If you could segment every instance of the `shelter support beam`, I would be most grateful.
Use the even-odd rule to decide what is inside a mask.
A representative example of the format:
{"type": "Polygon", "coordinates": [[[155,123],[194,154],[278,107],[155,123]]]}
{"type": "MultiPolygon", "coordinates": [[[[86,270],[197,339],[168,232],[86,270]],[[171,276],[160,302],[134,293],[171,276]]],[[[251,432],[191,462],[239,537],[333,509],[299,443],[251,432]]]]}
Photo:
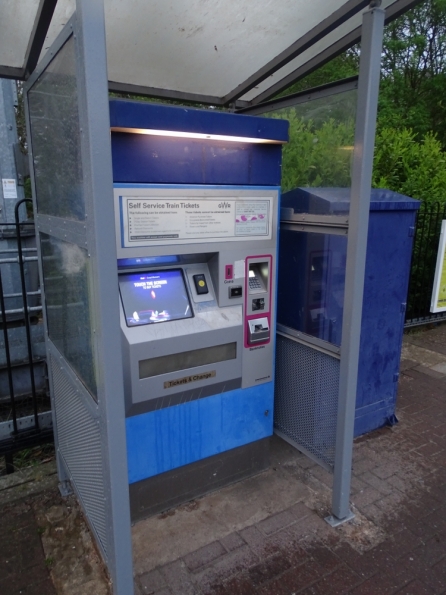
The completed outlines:
{"type": "Polygon", "coordinates": [[[275,97],[280,93],[292,85],[326,64],[359,41],[361,36],[361,29],[359,28],[348,34],[318,54],[301,66],[255,97],[249,104],[253,106],[261,105],[270,99],[275,97]]]}
{"type": "Polygon", "coordinates": [[[172,90],[156,88],[152,88],[130,84],[126,84],[112,81],[109,81],[109,91],[119,93],[127,93],[131,95],[142,96],[147,96],[159,99],[167,99],[195,103],[200,103],[208,105],[219,106],[223,106],[223,100],[217,96],[188,93],[172,90]]]}
{"type": "Polygon", "coordinates": [[[375,136],[382,45],[385,11],[379,8],[372,8],[364,14],[363,19],[360,65],[358,87],[358,103],[356,121],[355,145],[353,161],[345,287],[344,315],[342,333],[338,410],[337,421],[333,493],[332,498],[332,516],[326,519],[330,524],[335,525],[350,519],[352,515],[349,507],[356,396],[364,282],[370,199],[375,136]]]}
{"type": "Polygon", "coordinates": [[[107,563],[113,583],[113,595],[133,595],[133,571],[126,445],[121,343],[118,324],[109,322],[119,320],[118,288],[116,274],[116,248],[114,236],[109,231],[114,228],[113,197],[113,180],[111,150],[104,7],[104,1],[76,0],[76,30],[78,34],[77,46],[78,50],[79,104],[82,137],[82,151],[86,199],[86,204],[92,212],[88,214],[87,237],[92,268],[92,275],[96,280],[94,306],[97,326],[95,331],[98,367],[98,400],[105,482],[104,504],[106,508],[107,524],[107,563]],[[112,294],[117,299],[109,299],[112,294]]]}
{"type": "Polygon", "coordinates": [[[285,108],[290,107],[331,96],[337,93],[344,93],[358,88],[358,77],[354,76],[333,83],[329,83],[310,89],[268,101],[258,105],[250,106],[236,110],[239,113],[252,115],[263,114],[285,108]]]}
{"type": "Polygon", "coordinates": [[[24,69],[24,74],[25,78],[28,78],[35,68],[39,59],[53,15],[58,0],[41,0],[39,6],[36,16],[34,25],[25,56],[24,69]]]}

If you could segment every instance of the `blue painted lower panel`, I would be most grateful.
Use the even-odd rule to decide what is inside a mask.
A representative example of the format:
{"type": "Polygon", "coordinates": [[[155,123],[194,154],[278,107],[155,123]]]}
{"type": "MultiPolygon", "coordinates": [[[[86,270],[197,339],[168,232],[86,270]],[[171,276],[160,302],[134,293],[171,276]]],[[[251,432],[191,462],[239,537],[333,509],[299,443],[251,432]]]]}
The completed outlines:
{"type": "Polygon", "coordinates": [[[274,385],[270,382],[259,386],[243,389],[239,389],[133,417],[127,418],[126,422],[129,483],[133,483],[173,469],[272,435],[273,427],[273,413],[274,385]]]}

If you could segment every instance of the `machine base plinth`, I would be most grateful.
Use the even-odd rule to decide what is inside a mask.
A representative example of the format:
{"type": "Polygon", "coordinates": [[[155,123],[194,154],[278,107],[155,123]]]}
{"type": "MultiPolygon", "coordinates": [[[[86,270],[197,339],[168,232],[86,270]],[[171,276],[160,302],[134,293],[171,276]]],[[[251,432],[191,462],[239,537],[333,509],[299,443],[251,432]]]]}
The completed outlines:
{"type": "Polygon", "coordinates": [[[225,486],[261,472],[269,467],[269,437],[207,458],[138,482],[129,486],[130,496],[131,518],[133,522],[159,513],[225,486]]]}

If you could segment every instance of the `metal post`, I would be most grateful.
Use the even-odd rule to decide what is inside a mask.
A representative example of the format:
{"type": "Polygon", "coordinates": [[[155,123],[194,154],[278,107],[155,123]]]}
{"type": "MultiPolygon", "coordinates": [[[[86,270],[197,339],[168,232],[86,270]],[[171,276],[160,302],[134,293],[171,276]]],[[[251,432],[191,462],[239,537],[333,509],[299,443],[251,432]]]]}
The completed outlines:
{"type": "Polygon", "coordinates": [[[10,395],[11,407],[13,426],[13,434],[17,435],[18,431],[17,418],[15,403],[14,385],[13,383],[11,362],[10,353],[8,330],[6,322],[6,308],[4,298],[3,285],[1,271],[0,269],[0,302],[3,337],[5,349],[5,355],[7,367],[8,384],[10,395]]]}
{"type": "Polygon", "coordinates": [[[0,186],[0,219],[4,222],[14,222],[14,207],[17,201],[24,197],[24,187],[18,184],[18,178],[14,154],[14,147],[18,142],[14,105],[15,81],[0,79],[0,179],[12,179],[16,184],[15,188],[16,194],[16,198],[6,197],[3,194],[3,185],[0,186]]]}
{"type": "Polygon", "coordinates": [[[125,426],[124,393],[119,318],[119,303],[116,248],[114,230],[113,187],[105,29],[104,0],[76,0],[76,49],[78,56],[79,106],[82,140],[82,160],[85,196],[88,249],[93,277],[96,281],[94,291],[94,309],[95,327],[91,330],[95,334],[97,359],[99,420],[105,481],[104,505],[106,509],[107,527],[107,563],[113,583],[113,595],[133,595],[133,569],[125,426]]]}
{"type": "MultiPolygon", "coordinates": [[[[14,210],[16,203],[24,197],[23,177],[19,172],[17,167],[15,149],[18,149],[18,138],[14,107],[16,103],[16,85],[15,81],[0,79],[0,205],[0,223],[14,223],[14,210]],[[8,180],[10,186],[6,193],[3,186],[3,180],[8,180]]],[[[3,287],[5,295],[19,293],[21,290],[15,264],[5,262],[2,266],[3,287]]],[[[17,246],[13,226],[2,226],[0,236],[0,249],[13,249],[17,246]]],[[[6,298],[7,310],[20,308],[22,304],[20,298],[6,298]]],[[[12,345],[11,352],[12,361],[16,361],[16,348],[12,345]]],[[[20,317],[7,314],[8,321],[20,317]]]]}
{"type": "MultiPolygon", "coordinates": [[[[32,345],[31,333],[30,314],[28,306],[28,300],[26,283],[24,262],[20,224],[19,208],[24,203],[33,201],[25,198],[20,200],[16,203],[14,211],[15,215],[15,223],[17,238],[17,245],[21,285],[23,302],[24,318],[25,325],[30,376],[31,388],[33,407],[35,429],[39,432],[39,422],[34,370],[34,361],[32,345]]],[[[4,318],[4,324],[6,324],[6,318],[4,318]]]]}
{"type": "Polygon", "coordinates": [[[349,505],[356,397],[365,267],[374,147],[382,45],[385,11],[379,8],[372,8],[363,15],[361,50],[358,89],[358,102],[352,175],[351,199],[349,224],[341,353],[334,478],[332,501],[332,516],[327,517],[326,521],[335,526],[353,518],[349,505]]]}

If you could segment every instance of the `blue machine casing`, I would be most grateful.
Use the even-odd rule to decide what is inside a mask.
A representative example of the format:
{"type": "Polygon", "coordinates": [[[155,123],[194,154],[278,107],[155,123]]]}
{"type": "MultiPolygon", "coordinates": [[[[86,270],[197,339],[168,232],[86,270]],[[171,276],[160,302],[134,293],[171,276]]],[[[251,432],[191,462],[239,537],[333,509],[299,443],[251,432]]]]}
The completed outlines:
{"type": "MultiPolygon", "coordinates": [[[[396,422],[395,411],[404,320],[409,277],[415,219],[420,202],[389,190],[372,189],[370,208],[360,346],[355,424],[355,437],[388,424],[392,425],[396,422]]],[[[282,195],[282,207],[293,208],[295,212],[329,215],[340,215],[348,213],[350,189],[341,188],[298,188],[282,195]]],[[[279,297],[278,321],[281,322],[281,305],[279,297]]],[[[279,269],[279,293],[281,275],[285,272],[279,269]]],[[[306,264],[302,262],[297,264],[303,268],[306,264]]],[[[307,298],[303,296],[297,300],[307,298]]]]}
{"type": "Polygon", "coordinates": [[[273,382],[256,387],[235,390],[133,417],[126,418],[128,463],[129,467],[129,483],[133,483],[255,441],[272,435],[273,427],[273,407],[274,391],[273,382]],[[267,410],[270,415],[264,415],[267,410]]]}
{"type": "Polygon", "coordinates": [[[261,144],[187,138],[183,139],[113,131],[113,128],[173,130],[185,132],[240,136],[286,142],[288,138],[288,121],[239,115],[220,112],[118,100],[111,100],[110,105],[110,118],[112,130],[112,152],[114,182],[169,184],[197,184],[281,186],[281,144],[261,144]]]}
{"type": "MultiPolygon", "coordinates": [[[[200,110],[141,102],[110,100],[110,117],[114,184],[122,187],[144,185],[178,188],[196,186],[226,188],[266,187],[278,189],[281,179],[281,143],[288,139],[288,122],[282,120],[243,116],[209,110],[200,110]],[[235,142],[223,140],[170,137],[137,133],[142,129],[162,130],[266,139],[272,143],[235,142]]],[[[273,434],[273,419],[274,382],[267,382],[253,387],[231,390],[168,407],[130,416],[126,419],[129,483],[134,484],[214,455],[261,440],[273,434]]]]}
{"type": "MultiPolygon", "coordinates": [[[[135,416],[126,417],[127,452],[130,485],[131,484],[246,444],[269,437],[273,434],[274,381],[254,387],[234,390],[135,416]]],[[[119,187],[133,188],[141,185],[119,183],[119,187]]],[[[185,185],[154,185],[160,187],[181,188],[185,185]]],[[[264,186],[256,189],[266,189],[264,186]]],[[[164,257],[168,264],[168,257],[164,257]]]]}

